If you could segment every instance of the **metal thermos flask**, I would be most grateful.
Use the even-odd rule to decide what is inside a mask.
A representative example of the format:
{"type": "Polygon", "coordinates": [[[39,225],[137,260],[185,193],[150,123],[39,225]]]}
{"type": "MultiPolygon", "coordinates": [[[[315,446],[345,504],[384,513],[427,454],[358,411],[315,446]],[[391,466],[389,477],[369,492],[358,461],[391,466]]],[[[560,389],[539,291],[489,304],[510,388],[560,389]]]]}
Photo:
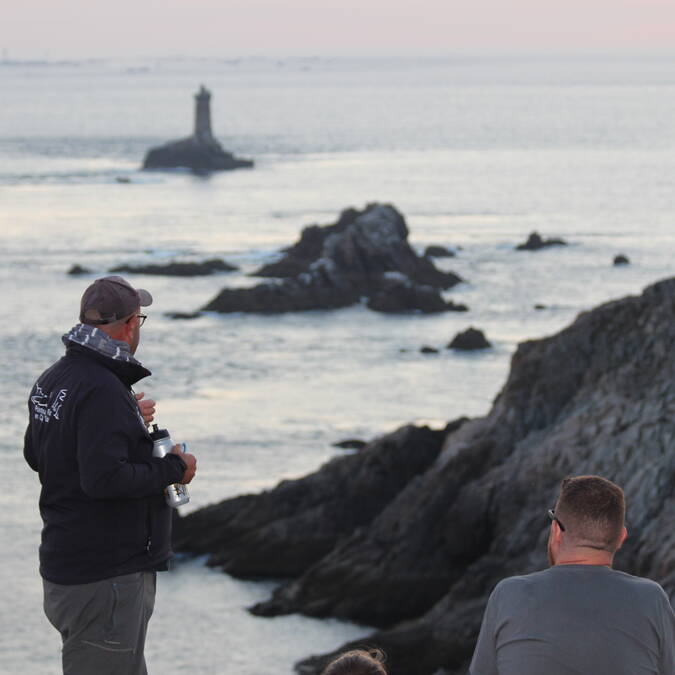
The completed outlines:
{"type": "MultiPolygon", "coordinates": [[[[157,424],[153,424],[153,430],[150,434],[153,441],[153,457],[163,457],[170,452],[174,445],[166,429],[159,429],[157,424]]],[[[187,487],[188,486],[176,483],[170,485],[165,488],[165,497],[169,506],[176,508],[181,505],[188,503],[190,498],[187,487]]],[[[185,452],[186,446],[183,442],[181,451],[185,452]]]]}

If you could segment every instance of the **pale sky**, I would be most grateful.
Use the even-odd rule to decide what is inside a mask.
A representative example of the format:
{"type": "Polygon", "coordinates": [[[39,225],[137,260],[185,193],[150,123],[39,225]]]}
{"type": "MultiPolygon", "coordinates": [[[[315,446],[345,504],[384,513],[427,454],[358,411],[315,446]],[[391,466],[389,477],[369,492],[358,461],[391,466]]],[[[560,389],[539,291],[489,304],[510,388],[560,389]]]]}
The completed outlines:
{"type": "Polygon", "coordinates": [[[645,50],[675,47],[675,0],[203,0],[0,0],[0,50],[11,59],[104,56],[186,55],[201,56],[288,52],[312,55],[321,53],[446,51],[474,49],[521,50],[645,50]]]}

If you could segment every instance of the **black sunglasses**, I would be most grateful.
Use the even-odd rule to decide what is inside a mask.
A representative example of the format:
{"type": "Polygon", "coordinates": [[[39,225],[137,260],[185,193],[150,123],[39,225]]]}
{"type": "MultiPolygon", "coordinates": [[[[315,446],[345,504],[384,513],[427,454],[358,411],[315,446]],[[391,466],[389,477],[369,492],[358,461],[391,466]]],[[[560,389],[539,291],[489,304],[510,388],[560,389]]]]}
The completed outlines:
{"type": "Polygon", "coordinates": [[[548,509],[547,513],[549,518],[552,522],[556,522],[560,528],[562,532],[565,532],[565,528],[561,521],[555,516],[555,513],[553,509],[548,509]]]}
{"type": "Polygon", "coordinates": [[[125,323],[129,323],[133,318],[138,318],[139,320],[139,327],[143,326],[144,323],[148,316],[143,314],[140,314],[129,317],[125,323]]]}

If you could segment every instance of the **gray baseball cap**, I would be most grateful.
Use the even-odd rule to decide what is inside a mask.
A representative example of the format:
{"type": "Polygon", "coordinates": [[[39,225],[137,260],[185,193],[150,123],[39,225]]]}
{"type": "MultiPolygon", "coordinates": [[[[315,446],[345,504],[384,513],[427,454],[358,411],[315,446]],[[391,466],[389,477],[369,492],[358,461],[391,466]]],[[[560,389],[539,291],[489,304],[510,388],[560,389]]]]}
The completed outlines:
{"type": "Polygon", "coordinates": [[[109,324],[131,315],[139,306],[144,307],[151,305],[153,300],[151,294],[145,289],[135,289],[124,279],[120,276],[109,276],[95,280],[84,292],[81,300],[80,313],[80,322],[84,324],[95,325],[109,324]]]}

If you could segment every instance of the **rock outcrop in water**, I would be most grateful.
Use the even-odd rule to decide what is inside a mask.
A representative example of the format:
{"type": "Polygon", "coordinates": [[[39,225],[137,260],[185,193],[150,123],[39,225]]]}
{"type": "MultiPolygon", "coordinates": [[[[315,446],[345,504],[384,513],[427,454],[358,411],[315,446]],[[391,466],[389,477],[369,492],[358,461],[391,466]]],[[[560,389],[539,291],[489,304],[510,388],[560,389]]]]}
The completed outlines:
{"type": "Polygon", "coordinates": [[[74,264],[68,271],[68,275],[75,276],[90,274],[93,273],[91,269],[84,267],[78,264],[74,264]]]}
{"type": "Polygon", "coordinates": [[[455,257],[456,253],[446,247],[438,245],[430,245],[425,249],[424,254],[425,257],[437,257],[441,258],[448,257],[455,257]]]}
{"type": "Polygon", "coordinates": [[[143,163],[143,169],[155,169],[186,168],[198,173],[203,173],[240,168],[249,168],[253,166],[253,161],[239,158],[224,150],[211,132],[210,105],[211,93],[202,86],[196,95],[195,126],[194,133],[189,137],[148,150],[143,163]]]}
{"type": "Polygon", "coordinates": [[[110,271],[114,273],[123,272],[152,275],[175,276],[206,276],[218,273],[233,271],[239,269],[219,258],[214,258],[199,262],[169,262],[165,264],[123,265],[112,268],[110,271]]]}
{"type": "Polygon", "coordinates": [[[348,307],[367,297],[369,307],[377,311],[394,312],[418,311],[422,312],[463,311],[467,307],[444,300],[440,291],[451,288],[462,280],[455,274],[438,270],[429,259],[418,256],[408,242],[408,228],[402,215],[391,205],[371,204],[362,211],[351,209],[345,210],[335,224],[321,227],[315,225],[304,229],[298,243],[286,251],[282,260],[257,270],[256,275],[281,277],[281,280],[265,282],[251,288],[226,288],[202,309],[208,311],[277,313],[294,311],[348,307]]]}
{"type": "MultiPolygon", "coordinates": [[[[242,576],[299,574],[253,610],[261,616],[297,612],[319,617],[336,616],[381,627],[365,641],[387,651],[391,675],[430,675],[440,669],[451,675],[465,674],[489,592],[505,576],[526,573],[546,567],[547,510],[554,502],[563,476],[596,473],[620,483],[626,493],[630,537],[615,559],[616,568],[657,580],[675,601],[675,357],[675,278],[648,287],[641,296],[614,301],[580,315],[572,325],[553,337],[521,343],[514,355],[509,377],[488,415],[446,430],[440,455],[431,432],[408,427],[398,432],[395,453],[367,448],[360,454],[332,461],[317,474],[259,495],[230,500],[187,516],[179,529],[178,548],[215,556],[212,560],[242,576]],[[420,434],[427,434],[429,445],[416,469],[395,481],[391,475],[419,456],[420,434]],[[353,499],[369,500],[366,517],[349,523],[353,499]],[[300,556],[307,539],[310,555],[300,556]],[[315,547],[324,530],[330,534],[315,547]],[[379,489],[383,478],[389,489],[379,489]]],[[[305,675],[318,675],[330,654],[301,661],[296,670],[305,675]]]]}
{"type": "Polygon", "coordinates": [[[556,246],[565,246],[568,244],[565,240],[558,238],[543,239],[537,232],[532,232],[525,243],[519,244],[516,248],[517,250],[536,251],[546,248],[556,246]]]}
{"type": "Polygon", "coordinates": [[[473,327],[469,327],[468,329],[457,334],[450,342],[447,346],[448,349],[453,349],[463,351],[469,351],[487,349],[491,347],[491,343],[487,339],[482,331],[473,327]]]}

